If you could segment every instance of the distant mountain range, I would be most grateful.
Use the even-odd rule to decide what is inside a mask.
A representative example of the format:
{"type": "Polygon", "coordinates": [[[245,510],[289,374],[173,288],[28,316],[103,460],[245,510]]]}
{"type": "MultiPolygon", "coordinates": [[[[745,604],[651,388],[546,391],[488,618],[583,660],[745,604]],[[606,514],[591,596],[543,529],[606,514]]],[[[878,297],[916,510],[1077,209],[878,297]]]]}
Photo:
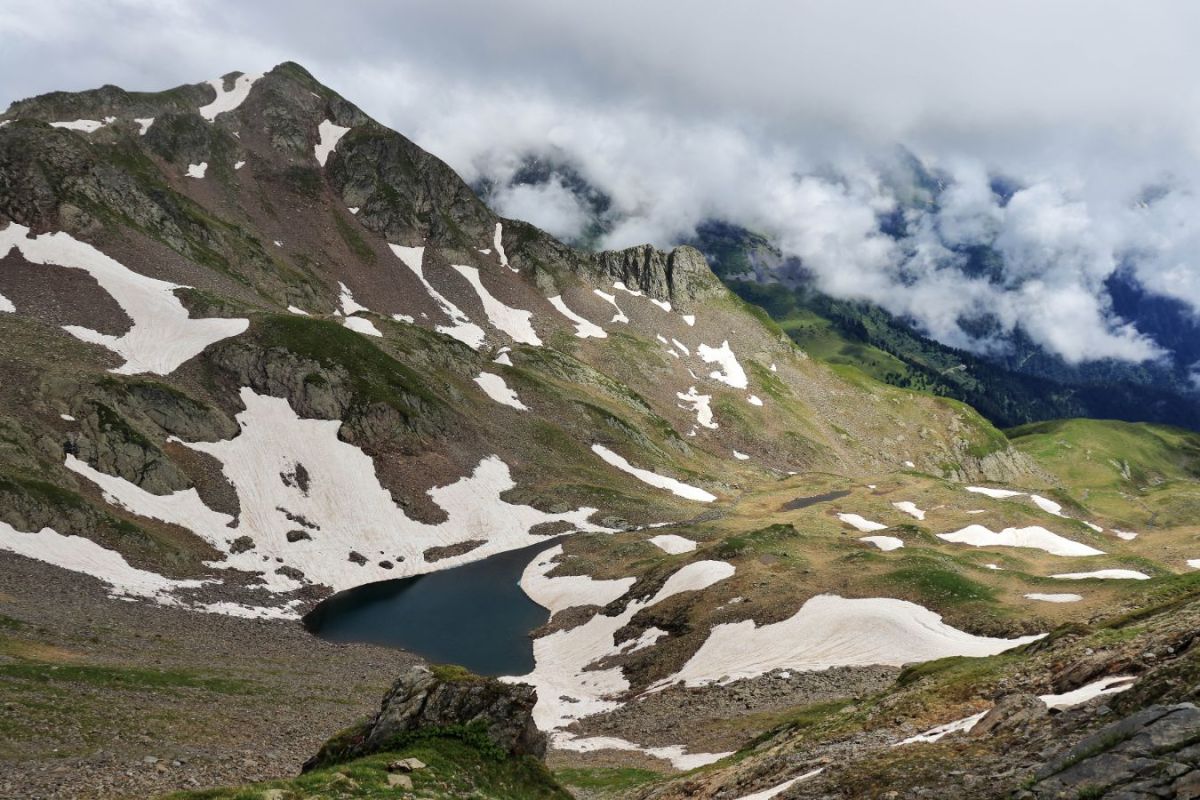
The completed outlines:
{"type": "MultiPolygon", "coordinates": [[[[1200,398],[1193,377],[1193,366],[1200,361],[1200,322],[1183,302],[1146,292],[1127,268],[1116,272],[1106,284],[1114,312],[1167,351],[1167,361],[1135,363],[1113,359],[1069,363],[1036,343],[1019,328],[1005,338],[1005,349],[983,355],[948,346],[923,333],[918,326],[870,302],[839,299],[822,292],[799,258],[785,256],[767,236],[716,218],[698,224],[694,235],[676,243],[693,245],[705,255],[716,274],[739,296],[765,309],[801,347],[832,363],[852,366],[893,385],[926,391],[968,402],[1001,428],[1054,418],[1085,417],[1156,422],[1200,429],[1200,398]]],[[[574,245],[593,248],[617,220],[609,198],[568,164],[530,156],[508,184],[537,186],[555,180],[572,193],[592,218],[574,245]]],[[[918,194],[907,198],[910,203],[934,203],[943,183],[914,156],[901,150],[899,162],[918,194]]],[[[965,252],[964,271],[974,275],[999,274],[1001,256],[989,247],[977,247],[965,252]]],[[[904,235],[904,215],[898,211],[881,220],[881,229],[895,237],[904,235]]],[[[485,201],[495,198],[500,187],[486,178],[473,186],[485,201]]],[[[1002,177],[995,177],[991,189],[1002,199],[1018,187],[1002,177]]]]}

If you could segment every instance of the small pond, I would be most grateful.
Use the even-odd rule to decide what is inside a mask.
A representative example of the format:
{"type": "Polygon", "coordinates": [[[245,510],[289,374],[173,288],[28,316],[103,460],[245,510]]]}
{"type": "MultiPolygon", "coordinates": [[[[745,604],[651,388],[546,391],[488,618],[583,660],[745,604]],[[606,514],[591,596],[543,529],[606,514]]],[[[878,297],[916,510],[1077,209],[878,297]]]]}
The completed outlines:
{"type": "Polygon", "coordinates": [[[523,675],[534,668],[531,631],[547,622],[550,612],[530,600],[519,585],[520,576],[536,555],[561,541],[558,536],[522,549],[505,552],[465,565],[423,575],[365,585],[335,594],[319,604],[303,619],[306,629],[323,639],[338,642],[363,642],[404,649],[436,663],[459,664],[481,675],[523,675]]]}

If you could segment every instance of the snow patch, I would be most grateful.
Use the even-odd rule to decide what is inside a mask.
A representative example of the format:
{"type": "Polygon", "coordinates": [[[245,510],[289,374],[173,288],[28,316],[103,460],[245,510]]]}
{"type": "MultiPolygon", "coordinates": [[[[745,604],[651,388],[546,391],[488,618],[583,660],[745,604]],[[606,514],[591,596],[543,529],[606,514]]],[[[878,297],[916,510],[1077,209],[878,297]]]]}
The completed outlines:
{"type": "Polygon", "coordinates": [[[592,444],[592,451],[607,463],[649,485],[667,490],[680,497],[701,502],[711,502],[715,500],[716,496],[702,489],[681,482],[675,479],[663,476],[651,471],[635,467],[623,457],[600,444],[592,444]]]}
{"type": "Polygon", "coordinates": [[[771,788],[767,789],[737,798],[737,800],[771,800],[789,788],[796,783],[809,779],[818,775],[822,772],[824,768],[818,768],[788,780],[771,788]]]}
{"type": "Polygon", "coordinates": [[[721,753],[703,753],[689,754],[686,747],[679,745],[656,747],[642,746],[617,737],[600,736],[580,738],[570,732],[558,731],[551,736],[551,744],[555,749],[577,752],[591,752],[603,750],[635,751],[669,761],[675,769],[686,771],[707,765],[733,754],[733,751],[721,753]]]}
{"type": "Polygon", "coordinates": [[[350,128],[336,125],[328,119],[321,122],[318,127],[319,140],[314,147],[315,157],[320,166],[324,167],[330,154],[335,150],[341,138],[349,132],[350,128]]]}
{"type": "Polygon", "coordinates": [[[716,429],[720,426],[714,420],[711,404],[711,395],[705,395],[699,394],[695,386],[691,386],[687,393],[676,393],[677,398],[684,402],[678,407],[686,409],[690,408],[696,415],[697,424],[708,429],[716,429]]]}
{"type": "Polygon", "coordinates": [[[720,347],[714,348],[702,343],[697,348],[697,353],[701,359],[707,363],[717,364],[720,369],[711,372],[710,377],[735,388],[744,389],[749,385],[747,377],[726,339],[720,347]]]}
{"type": "Polygon", "coordinates": [[[81,120],[52,122],[50,124],[52,127],[69,130],[87,133],[91,133],[105,126],[105,122],[95,120],[79,119],[81,120]]]}
{"type": "Polygon", "coordinates": [[[291,313],[296,315],[309,316],[308,312],[300,308],[293,305],[287,306],[287,310],[291,313]]]}
{"type": "Polygon", "coordinates": [[[491,324],[517,342],[537,346],[542,344],[531,323],[532,312],[513,308],[502,303],[489,293],[480,280],[479,270],[473,267],[460,265],[452,265],[454,269],[466,278],[478,295],[491,324]]]}
{"type": "Polygon", "coordinates": [[[579,315],[570,309],[563,300],[560,294],[548,299],[552,306],[576,325],[576,338],[607,338],[607,334],[604,329],[579,315]]]}
{"type": "Polygon", "coordinates": [[[759,626],[752,619],[715,626],[702,646],[677,673],[655,685],[657,689],[679,682],[693,686],[751,678],[778,669],[813,671],[841,666],[900,665],[953,656],[990,656],[1038,639],[1040,635],[1008,639],[974,636],[943,623],[941,616],[919,605],[901,600],[886,598],[848,599],[833,595],[818,595],[808,600],[794,616],[781,622],[759,626]]]}
{"type": "Polygon", "coordinates": [[[1089,579],[1116,579],[1149,580],[1150,576],[1136,570],[1124,569],[1103,569],[1088,572],[1066,573],[1049,576],[1056,579],[1078,580],[1089,579]]]}
{"type": "Polygon", "coordinates": [[[202,179],[205,177],[208,166],[207,162],[201,162],[198,164],[189,164],[186,171],[186,177],[198,179],[202,179]]]}
{"type": "Polygon", "coordinates": [[[151,117],[152,118],[135,118],[134,120],[139,126],[139,136],[144,136],[155,122],[155,118],[151,117]]]}
{"type": "MultiPolygon", "coordinates": [[[[185,527],[227,555],[210,566],[259,572],[269,562],[301,569],[309,583],[326,585],[337,591],[370,582],[398,578],[443,569],[545,540],[529,532],[536,524],[564,521],[579,530],[604,531],[586,520],[596,509],[582,508],[557,515],[500,500],[502,494],[515,486],[507,465],[496,456],[484,457],[470,474],[450,484],[428,490],[429,497],[448,514],[445,523],[429,524],[409,519],[378,480],[372,459],[358,448],[337,438],[342,421],[301,419],[284,399],[264,396],[244,387],[239,395],[246,409],[236,417],[242,431],[235,438],[225,441],[185,443],[189,448],[215,456],[237,493],[241,512],[235,527],[233,518],[207,508],[194,489],[156,496],[120,478],[101,473],[69,456],[65,466],[98,485],[108,501],[138,514],[185,527]],[[451,545],[482,538],[486,543],[466,554],[429,563],[422,554],[430,547],[451,545]],[[243,535],[252,538],[254,548],[235,554],[230,542],[243,535]],[[348,559],[352,550],[369,558],[362,566],[348,559]],[[288,541],[287,533],[301,530],[311,538],[288,541]],[[303,484],[292,478],[302,464],[307,475],[303,484]],[[377,563],[386,559],[394,564],[390,570],[377,563]]],[[[298,587],[298,582],[269,570],[262,575],[268,588],[285,592],[298,587]]]]}
{"type": "Polygon", "coordinates": [[[183,286],[147,277],[132,271],[88,244],[78,241],[66,233],[46,233],[28,239],[29,228],[11,222],[0,234],[0,259],[15,246],[28,262],[81,269],[89,273],[105,291],[109,293],[134,322],[130,330],[119,336],[108,335],[80,326],[63,326],[65,330],[83,341],[103,346],[126,359],[125,363],[111,371],[121,374],[153,373],[168,374],[215,342],[243,333],[248,328],[249,320],[215,318],[193,319],[173,292],[183,286]]]}
{"type": "Polygon", "coordinates": [[[741,453],[735,449],[732,451],[733,457],[737,460],[745,461],[750,459],[749,455],[741,453]]]}
{"type": "Polygon", "coordinates": [[[1115,529],[1112,532],[1119,538],[1126,541],[1130,541],[1136,539],[1139,535],[1138,533],[1115,529]]]}
{"type": "Polygon", "coordinates": [[[838,513],[837,516],[842,522],[848,524],[862,532],[872,532],[886,529],[888,526],[883,524],[868,520],[858,514],[846,513],[838,513]]]}
{"type": "Polygon", "coordinates": [[[474,323],[456,306],[436,290],[423,274],[423,259],[424,247],[405,247],[389,243],[390,250],[416,275],[431,297],[451,320],[452,325],[436,325],[435,330],[458,340],[477,350],[483,345],[486,335],[482,328],[474,323]]]}
{"type": "Polygon", "coordinates": [[[234,167],[235,171],[242,169],[246,163],[244,160],[239,160],[234,163],[234,167]]]}
{"type": "Polygon", "coordinates": [[[198,109],[201,116],[210,122],[214,121],[218,114],[234,110],[242,104],[247,97],[253,84],[260,78],[263,74],[243,74],[236,78],[232,89],[227,92],[224,88],[224,80],[219,78],[208,81],[216,93],[214,101],[198,109]]]}
{"type": "Polygon", "coordinates": [[[1073,557],[1080,557],[1104,554],[1100,550],[1055,534],[1039,526],[1031,526],[1023,528],[1007,528],[995,533],[982,525],[974,524],[955,532],[942,534],[937,534],[938,538],[955,543],[962,543],[977,547],[1016,547],[1038,549],[1054,555],[1073,557]]]}
{"type": "Polygon", "coordinates": [[[1133,683],[1137,680],[1136,676],[1109,676],[1064,693],[1043,695],[1038,697],[1051,709],[1060,710],[1080,705],[1101,696],[1119,693],[1132,688],[1133,683]]]}
{"type": "Polygon", "coordinates": [[[763,407],[763,401],[756,395],[749,395],[746,400],[752,405],[759,407],[763,407]]]}
{"type": "Polygon", "coordinates": [[[934,727],[924,732],[898,742],[893,746],[901,746],[916,743],[936,742],[947,735],[959,732],[969,732],[989,711],[983,711],[965,718],[957,720],[934,727]]]}
{"type": "Polygon", "coordinates": [[[874,545],[884,552],[900,549],[904,547],[904,541],[897,537],[887,536],[867,536],[865,537],[860,537],[859,541],[867,542],[874,545]]]}
{"type": "Polygon", "coordinates": [[[1029,593],[1024,595],[1024,597],[1031,600],[1055,603],[1069,603],[1081,601],[1083,599],[1081,595],[1069,593],[1029,593]]]}
{"type": "Polygon", "coordinates": [[[1022,492],[1004,489],[985,487],[968,486],[964,489],[969,492],[980,494],[995,499],[1004,499],[1019,496],[1025,493],[1022,492]]]}
{"type": "Polygon", "coordinates": [[[493,245],[499,258],[501,264],[513,272],[520,271],[510,265],[502,243],[502,223],[497,222],[494,230],[493,245]]]}
{"type": "Polygon", "coordinates": [[[514,391],[508,387],[503,377],[492,373],[482,372],[474,379],[488,397],[496,402],[520,410],[528,410],[527,406],[522,403],[514,391]]]}
{"type": "Polygon", "coordinates": [[[616,313],[610,322],[613,323],[628,323],[629,319],[624,313],[618,304],[615,295],[606,293],[599,289],[595,289],[594,293],[610,304],[616,309],[616,313]]]}
{"type": "Polygon", "coordinates": [[[343,283],[339,281],[339,302],[342,312],[348,316],[352,315],[359,312],[369,312],[370,309],[360,304],[355,300],[352,291],[343,283]]]}
{"type": "Polygon", "coordinates": [[[924,520],[926,512],[920,509],[911,501],[892,502],[893,507],[913,517],[918,520],[924,520]]]}
{"type": "Polygon", "coordinates": [[[365,335],[382,338],[383,334],[371,320],[362,317],[354,316],[347,316],[343,318],[343,325],[352,330],[365,335]]]}
{"type": "Polygon", "coordinates": [[[696,550],[697,546],[696,542],[681,536],[673,534],[661,534],[653,537],[647,540],[666,553],[676,555],[696,550]]]}
{"type": "Polygon", "coordinates": [[[694,326],[696,321],[695,315],[687,314],[681,316],[686,324],[690,327],[694,326]]]}

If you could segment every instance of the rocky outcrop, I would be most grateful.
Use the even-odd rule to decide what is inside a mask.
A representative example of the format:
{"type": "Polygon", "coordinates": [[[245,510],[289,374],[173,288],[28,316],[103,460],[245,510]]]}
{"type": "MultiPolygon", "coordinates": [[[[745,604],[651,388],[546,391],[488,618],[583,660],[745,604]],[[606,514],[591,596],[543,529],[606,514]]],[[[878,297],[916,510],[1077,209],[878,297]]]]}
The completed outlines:
{"type": "Polygon", "coordinates": [[[607,251],[595,254],[595,267],[603,281],[621,281],[632,290],[644,292],[652,298],[671,302],[686,308],[691,302],[721,293],[724,287],[712,272],[702,254],[690,246],[677,247],[669,252],[658,250],[650,245],[642,245],[618,251],[607,251]]]}
{"type": "Polygon", "coordinates": [[[412,666],[400,676],[385,697],[379,713],[368,722],[330,740],[305,766],[305,770],[395,748],[416,737],[444,735],[448,736],[481,735],[507,755],[543,757],[547,746],[545,735],[537,729],[532,714],[537,699],[536,690],[527,684],[507,684],[495,679],[476,676],[456,667],[438,667],[412,666]]]}
{"type": "Polygon", "coordinates": [[[1036,784],[1017,796],[1025,798],[1089,797],[1140,798],[1170,797],[1184,800],[1200,798],[1200,709],[1190,702],[1169,706],[1157,705],[1148,707],[1107,726],[1079,742],[1038,771],[1036,784]]]}

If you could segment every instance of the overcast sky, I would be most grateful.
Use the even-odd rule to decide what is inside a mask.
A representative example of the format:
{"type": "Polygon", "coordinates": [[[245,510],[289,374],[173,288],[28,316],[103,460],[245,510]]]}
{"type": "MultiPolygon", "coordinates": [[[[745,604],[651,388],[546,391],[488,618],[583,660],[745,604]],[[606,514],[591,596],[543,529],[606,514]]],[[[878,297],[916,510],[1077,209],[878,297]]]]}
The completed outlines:
{"type": "MultiPolygon", "coordinates": [[[[1200,308],[1200,206],[1195,193],[1200,172],[1200,4],[1191,2],[1053,0],[858,0],[729,3],[700,1],[574,3],[558,0],[365,2],[128,0],[32,3],[0,0],[0,101],[112,83],[131,89],[158,89],[295,60],[367,111],[445,159],[469,179],[487,175],[503,183],[526,153],[565,160],[614,200],[609,246],[684,240],[705,218],[718,217],[761,230],[803,261],[827,292],[872,300],[910,317],[942,341],[981,351],[1000,341],[960,322],[988,315],[999,332],[1019,328],[1069,361],[1111,357],[1136,361],[1162,355],[1157,345],[1112,313],[1103,284],[1116,269],[1128,269],[1146,288],[1200,308]],[[904,145],[947,179],[936,208],[925,205],[897,168],[896,144],[904,145]],[[1002,275],[970,278],[960,269],[963,248],[988,244],[1004,257],[1002,275]],[[908,234],[899,240],[881,233],[880,218],[899,210],[908,218],[908,234]],[[1005,203],[988,186],[997,173],[1010,178],[1020,190],[1005,203]]],[[[568,239],[584,225],[583,209],[561,184],[503,190],[496,201],[504,213],[525,217],[568,239]]]]}

